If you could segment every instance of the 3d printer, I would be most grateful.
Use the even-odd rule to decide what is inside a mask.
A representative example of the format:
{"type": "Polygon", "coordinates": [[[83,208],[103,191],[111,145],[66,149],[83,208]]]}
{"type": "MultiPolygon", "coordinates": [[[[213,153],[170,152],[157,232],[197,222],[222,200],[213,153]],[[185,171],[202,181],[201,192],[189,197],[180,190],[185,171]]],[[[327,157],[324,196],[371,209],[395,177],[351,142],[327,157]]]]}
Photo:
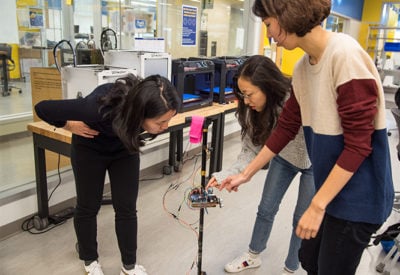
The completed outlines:
{"type": "Polygon", "coordinates": [[[62,90],[63,94],[63,98],[74,99],[72,98],[85,97],[90,93],[98,86],[102,84],[113,82],[118,78],[125,77],[129,74],[137,75],[137,71],[134,69],[130,69],[114,67],[99,65],[82,65],[77,67],[71,66],[65,66],[61,67],[62,90]]]}
{"type": "Polygon", "coordinates": [[[211,60],[190,60],[182,58],[183,59],[176,59],[172,60],[172,82],[175,86],[182,100],[182,107],[180,111],[183,112],[200,108],[206,106],[212,105],[213,100],[214,76],[215,69],[214,64],[211,60]]]}
{"type": "Polygon", "coordinates": [[[214,101],[221,104],[228,103],[236,99],[236,98],[233,92],[233,78],[237,71],[240,65],[244,63],[247,57],[243,56],[244,57],[221,56],[223,57],[217,57],[212,59],[215,65],[215,81],[214,94],[213,92],[214,97],[214,101]]]}
{"type": "Polygon", "coordinates": [[[71,99],[75,98],[84,97],[91,93],[96,87],[102,84],[113,82],[119,78],[125,77],[129,74],[137,75],[137,70],[96,64],[86,65],[77,65],[77,58],[76,51],[72,45],[68,40],[60,40],[53,49],[53,55],[57,69],[59,70],[61,74],[63,98],[71,99]],[[57,55],[57,49],[65,43],[69,46],[70,51],[61,51],[61,60],[64,61],[71,58],[72,65],[65,65],[69,63],[64,63],[59,66],[57,55]]]}
{"type": "Polygon", "coordinates": [[[167,53],[153,52],[130,51],[128,50],[110,50],[104,53],[104,65],[125,68],[133,68],[137,70],[138,76],[144,78],[150,75],[158,74],[171,80],[171,55],[167,53]]]}
{"type": "MultiPolygon", "coordinates": [[[[215,64],[215,80],[213,92],[213,101],[222,104],[228,103],[234,101],[236,98],[233,92],[233,78],[237,71],[240,65],[244,63],[247,58],[246,56],[241,56],[237,57],[231,56],[219,56],[221,57],[216,57],[208,58],[215,64]]],[[[200,60],[200,57],[190,57],[189,60],[200,60]]]]}

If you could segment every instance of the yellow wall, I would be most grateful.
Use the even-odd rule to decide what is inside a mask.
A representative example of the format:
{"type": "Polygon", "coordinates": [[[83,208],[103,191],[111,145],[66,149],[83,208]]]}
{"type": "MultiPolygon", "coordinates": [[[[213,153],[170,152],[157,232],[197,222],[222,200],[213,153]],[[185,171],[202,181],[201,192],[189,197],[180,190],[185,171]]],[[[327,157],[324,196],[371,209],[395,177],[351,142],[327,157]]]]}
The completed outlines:
{"type": "Polygon", "coordinates": [[[281,70],[283,73],[291,76],[293,73],[294,66],[297,61],[304,55],[304,51],[302,49],[298,48],[295,49],[290,51],[285,49],[283,49],[282,53],[281,70]]]}
{"type": "Polygon", "coordinates": [[[360,26],[360,28],[358,40],[361,46],[365,49],[367,48],[369,31],[369,25],[372,24],[379,24],[382,7],[382,1],[380,0],[379,1],[375,0],[364,0],[364,5],[362,15],[362,22],[360,26]]]}
{"type": "MultiPolygon", "coordinates": [[[[364,0],[364,5],[362,15],[362,22],[371,23],[379,23],[380,19],[380,14],[382,9],[382,5],[383,1],[379,0],[364,0]]],[[[387,2],[391,2],[389,1],[384,1],[387,2]]]]}

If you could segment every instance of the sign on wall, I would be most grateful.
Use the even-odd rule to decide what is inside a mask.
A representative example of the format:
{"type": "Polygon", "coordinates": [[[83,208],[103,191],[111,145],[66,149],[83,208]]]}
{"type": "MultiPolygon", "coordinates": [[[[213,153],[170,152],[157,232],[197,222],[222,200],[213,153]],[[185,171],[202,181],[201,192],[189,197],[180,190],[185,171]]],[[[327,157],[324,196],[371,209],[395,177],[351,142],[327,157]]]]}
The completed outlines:
{"type": "Polygon", "coordinates": [[[197,7],[183,5],[182,8],[182,40],[181,45],[184,46],[196,46],[196,40],[197,18],[197,7]]]}

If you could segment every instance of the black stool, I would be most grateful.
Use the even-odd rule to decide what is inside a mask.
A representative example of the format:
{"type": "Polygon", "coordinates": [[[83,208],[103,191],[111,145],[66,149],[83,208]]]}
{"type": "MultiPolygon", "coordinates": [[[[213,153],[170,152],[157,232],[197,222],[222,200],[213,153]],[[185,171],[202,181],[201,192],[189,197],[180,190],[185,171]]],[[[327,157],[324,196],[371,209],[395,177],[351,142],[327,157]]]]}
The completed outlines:
{"type": "Polygon", "coordinates": [[[1,77],[2,81],[3,88],[2,95],[5,96],[9,96],[12,89],[13,88],[17,89],[19,93],[22,93],[22,89],[9,85],[8,71],[14,70],[15,66],[15,63],[13,59],[12,61],[11,54],[11,46],[6,44],[0,44],[0,57],[2,69],[1,77]]]}

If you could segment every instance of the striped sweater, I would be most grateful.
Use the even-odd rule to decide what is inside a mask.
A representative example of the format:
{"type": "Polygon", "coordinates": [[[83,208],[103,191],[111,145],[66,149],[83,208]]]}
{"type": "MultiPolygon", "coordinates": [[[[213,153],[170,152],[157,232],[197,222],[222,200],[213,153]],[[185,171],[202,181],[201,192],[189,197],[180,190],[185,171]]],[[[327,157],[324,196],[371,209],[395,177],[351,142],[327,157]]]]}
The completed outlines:
{"type": "Polygon", "coordinates": [[[326,212],[335,217],[351,221],[380,224],[384,222],[391,212],[394,194],[392,179],[390,158],[385,119],[385,99],[379,75],[370,57],[353,38],[347,35],[339,33],[333,33],[319,63],[311,66],[307,54],[296,64],[292,79],[293,93],[285,105],[276,130],[265,143],[273,152],[278,153],[290,139],[293,139],[300,126],[303,126],[307,148],[313,167],[316,189],[320,188],[335,164],[354,173],[351,179],[327,207],[326,212]]]}

